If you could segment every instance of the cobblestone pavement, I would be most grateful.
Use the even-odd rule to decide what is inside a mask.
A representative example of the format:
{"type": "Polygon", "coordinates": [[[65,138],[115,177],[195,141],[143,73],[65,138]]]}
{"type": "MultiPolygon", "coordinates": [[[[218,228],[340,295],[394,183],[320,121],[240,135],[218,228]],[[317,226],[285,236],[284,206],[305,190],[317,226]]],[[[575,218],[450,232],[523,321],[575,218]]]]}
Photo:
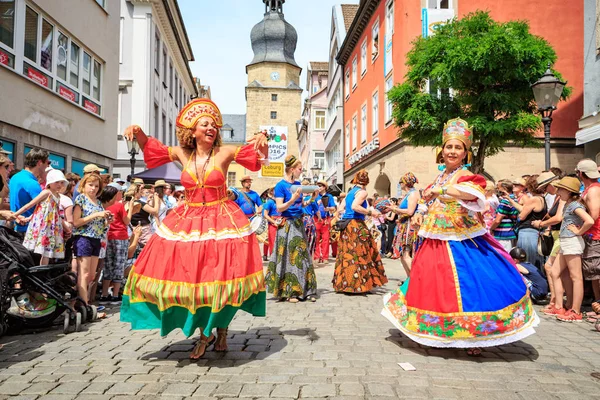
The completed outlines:
{"type": "Polygon", "coordinates": [[[366,296],[345,296],[331,291],[332,264],[317,269],[320,299],[315,303],[280,303],[268,299],[267,318],[254,318],[240,312],[231,325],[229,333],[229,353],[219,353],[209,350],[199,363],[190,363],[187,359],[195,338],[186,339],[181,333],[173,333],[163,338],[155,331],[130,331],[127,325],[119,322],[118,307],[109,311],[109,318],[85,326],[82,332],[63,335],[59,327],[42,333],[3,337],[0,341],[5,346],[0,352],[0,399],[153,399],[157,398],[222,399],[236,398],[253,399],[382,399],[401,398],[494,399],[600,399],[600,382],[589,374],[600,369],[600,355],[599,334],[589,323],[569,324],[543,317],[537,334],[521,342],[488,350],[479,358],[468,358],[463,350],[444,350],[422,347],[404,337],[380,315],[383,293],[397,287],[402,277],[399,261],[384,260],[390,281],[387,288],[366,296]],[[413,372],[402,371],[397,362],[410,362],[418,369],[413,372]]]}

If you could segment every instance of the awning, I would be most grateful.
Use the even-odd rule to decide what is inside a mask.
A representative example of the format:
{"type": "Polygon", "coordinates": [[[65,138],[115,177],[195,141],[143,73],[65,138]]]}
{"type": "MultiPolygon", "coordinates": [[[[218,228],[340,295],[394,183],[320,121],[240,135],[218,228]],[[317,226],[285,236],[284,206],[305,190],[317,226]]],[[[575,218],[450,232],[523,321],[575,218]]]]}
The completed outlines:
{"type": "Polygon", "coordinates": [[[138,173],[133,176],[133,178],[139,178],[143,179],[145,183],[153,184],[156,180],[163,179],[168,183],[179,184],[181,175],[181,169],[175,162],[171,162],[161,166],[138,173]]]}
{"type": "Polygon", "coordinates": [[[582,129],[576,132],[576,145],[580,145],[596,140],[600,139],[600,124],[596,124],[582,129]]]}

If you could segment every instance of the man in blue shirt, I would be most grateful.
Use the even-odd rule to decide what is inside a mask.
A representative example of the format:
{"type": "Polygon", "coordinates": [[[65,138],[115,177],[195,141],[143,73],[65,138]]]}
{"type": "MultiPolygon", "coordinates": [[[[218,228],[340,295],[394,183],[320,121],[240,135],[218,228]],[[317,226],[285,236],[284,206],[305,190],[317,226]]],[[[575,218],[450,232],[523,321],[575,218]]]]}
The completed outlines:
{"type": "MultiPolygon", "coordinates": [[[[42,189],[40,182],[45,182],[46,176],[46,168],[50,166],[49,154],[46,150],[38,149],[32,149],[25,157],[25,168],[12,177],[9,184],[10,196],[9,194],[11,211],[15,212],[31,201],[41,193],[42,189]]],[[[24,235],[27,230],[28,222],[22,222],[15,224],[15,231],[24,235]]],[[[21,214],[22,218],[28,218],[33,214],[35,207],[21,214]]]]}
{"type": "Polygon", "coordinates": [[[258,214],[262,213],[262,207],[263,203],[258,193],[252,190],[251,189],[252,180],[250,176],[244,176],[241,180],[242,190],[238,191],[239,193],[235,201],[240,207],[244,213],[248,218],[251,218],[258,214]]]}
{"type": "MultiPolygon", "coordinates": [[[[329,255],[330,236],[331,218],[334,214],[336,210],[335,200],[330,194],[326,193],[328,184],[324,181],[319,181],[317,184],[319,188],[319,193],[315,199],[319,209],[318,215],[319,213],[320,218],[315,218],[315,223],[317,235],[316,240],[316,246],[314,258],[319,263],[327,262],[329,255]]],[[[334,247],[332,245],[332,256],[335,257],[337,253],[337,242],[334,247]]]]}

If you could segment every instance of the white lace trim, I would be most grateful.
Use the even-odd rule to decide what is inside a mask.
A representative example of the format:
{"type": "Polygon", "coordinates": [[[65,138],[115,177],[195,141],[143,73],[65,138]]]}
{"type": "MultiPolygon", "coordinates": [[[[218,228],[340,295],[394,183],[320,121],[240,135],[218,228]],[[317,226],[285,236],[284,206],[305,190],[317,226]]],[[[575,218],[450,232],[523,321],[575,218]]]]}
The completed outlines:
{"type": "Polygon", "coordinates": [[[480,212],[486,211],[487,202],[484,194],[477,190],[469,186],[460,184],[455,184],[454,188],[461,192],[469,194],[477,197],[477,200],[468,201],[457,199],[458,203],[465,208],[471,211],[480,212]]]}
{"type": "Polygon", "coordinates": [[[421,229],[418,234],[421,237],[431,239],[436,239],[446,241],[461,241],[475,238],[484,235],[489,232],[485,228],[481,228],[468,235],[455,232],[449,233],[434,233],[421,229]]]}

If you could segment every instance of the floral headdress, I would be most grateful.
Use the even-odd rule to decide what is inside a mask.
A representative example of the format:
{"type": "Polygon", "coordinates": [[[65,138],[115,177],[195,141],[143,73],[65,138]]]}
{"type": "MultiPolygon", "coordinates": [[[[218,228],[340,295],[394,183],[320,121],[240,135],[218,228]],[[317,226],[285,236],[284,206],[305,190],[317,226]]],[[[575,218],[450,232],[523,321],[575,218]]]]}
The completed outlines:
{"type": "Polygon", "coordinates": [[[472,138],[473,132],[466,121],[460,118],[456,118],[448,121],[444,126],[442,140],[442,146],[437,148],[436,155],[436,163],[443,163],[442,154],[442,150],[447,141],[454,139],[461,141],[463,143],[468,154],[467,159],[467,164],[471,165],[472,157],[472,153],[470,149],[472,144],[472,138]]]}
{"type": "Polygon", "coordinates": [[[193,128],[201,117],[206,116],[212,118],[219,129],[223,126],[222,116],[220,111],[216,104],[209,99],[203,98],[195,99],[189,102],[180,112],[175,123],[178,127],[189,128],[193,128]]]}
{"type": "Polygon", "coordinates": [[[400,182],[411,187],[418,183],[418,179],[417,178],[412,172],[409,172],[407,173],[401,177],[400,182]]]}

